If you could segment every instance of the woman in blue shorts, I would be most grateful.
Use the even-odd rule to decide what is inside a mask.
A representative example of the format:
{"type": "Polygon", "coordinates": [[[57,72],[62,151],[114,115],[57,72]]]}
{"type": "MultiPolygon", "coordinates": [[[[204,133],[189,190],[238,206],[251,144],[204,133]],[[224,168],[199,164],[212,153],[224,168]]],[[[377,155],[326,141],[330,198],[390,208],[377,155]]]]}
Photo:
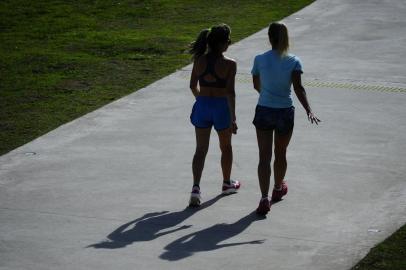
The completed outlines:
{"type": "Polygon", "coordinates": [[[292,83],[296,95],[306,111],[309,121],[317,124],[321,121],[313,114],[306,96],[305,90],[301,83],[302,65],[300,59],[294,55],[288,54],[289,44],[288,31],[286,26],[281,23],[271,23],[268,30],[268,35],[272,49],[255,57],[254,64],[251,72],[253,77],[253,83],[254,87],[259,93],[259,98],[253,122],[256,128],[259,153],[258,176],[262,197],[256,212],[261,215],[267,214],[270,210],[272,201],[279,201],[287,194],[288,190],[287,184],[284,180],[287,168],[286,151],[292,135],[294,124],[294,115],[295,109],[292,102],[291,87],[292,83]],[[270,183],[272,150],[273,144],[275,157],[274,164],[274,185],[271,200],[269,200],[268,195],[270,183]]]}
{"type": "Polygon", "coordinates": [[[193,173],[193,185],[189,205],[192,206],[199,206],[201,201],[200,190],[200,181],[209,144],[210,135],[212,127],[216,130],[219,138],[221,153],[221,164],[223,176],[222,194],[229,194],[234,193],[240,188],[240,183],[230,179],[233,156],[231,142],[232,133],[236,133],[237,129],[235,111],[235,91],[234,87],[235,83],[236,65],[235,61],[223,55],[231,42],[230,37],[230,27],[224,24],[223,24],[201,31],[196,41],[191,44],[190,52],[194,60],[190,83],[190,88],[196,99],[190,118],[192,123],[195,127],[196,139],[196,150],[193,159],[192,169],[193,173]]]}

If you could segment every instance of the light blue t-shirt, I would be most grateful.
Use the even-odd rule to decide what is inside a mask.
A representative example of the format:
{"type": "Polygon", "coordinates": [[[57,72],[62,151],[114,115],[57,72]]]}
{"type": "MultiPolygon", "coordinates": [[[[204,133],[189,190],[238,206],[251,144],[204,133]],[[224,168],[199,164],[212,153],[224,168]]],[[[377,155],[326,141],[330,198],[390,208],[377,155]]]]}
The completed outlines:
{"type": "Polygon", "coordinates": [[[255,57],[254,64],[251,73],[253,75],[260,75],[260,80],[261,88],[258,105],[274,108],[287,108],[292,106],[293,102],[291,92],[291,87],[292,81],[291,79],[292,71],[296,70],[303,73],[302,65],[300,60],[296,55],[288,54],[285,56],[280,56],[276,50],[270,50],[255,57]]]}

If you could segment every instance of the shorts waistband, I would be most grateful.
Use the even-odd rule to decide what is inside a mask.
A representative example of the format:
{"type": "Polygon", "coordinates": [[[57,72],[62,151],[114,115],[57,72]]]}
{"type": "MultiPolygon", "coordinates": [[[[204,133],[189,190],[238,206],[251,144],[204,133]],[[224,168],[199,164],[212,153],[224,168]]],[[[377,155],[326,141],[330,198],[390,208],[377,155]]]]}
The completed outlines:
{"type": "Polygon", "coordinates": [[[258,104],[257,107],[259,109],[261,109],[269,111],[275,111],[275,112],[279,111],[283,111],[293,109],[295,109],[295,107],[293,106],[283,108],[279,108],[269,107],[261,105],[258,104]]]}
{"type": "Polygon", "coordinates": [[[207,96],[197,96],[196,99],[197,100],[207,101],[212,100],[227,100],[227,97],[223,97],[207,96]]]}

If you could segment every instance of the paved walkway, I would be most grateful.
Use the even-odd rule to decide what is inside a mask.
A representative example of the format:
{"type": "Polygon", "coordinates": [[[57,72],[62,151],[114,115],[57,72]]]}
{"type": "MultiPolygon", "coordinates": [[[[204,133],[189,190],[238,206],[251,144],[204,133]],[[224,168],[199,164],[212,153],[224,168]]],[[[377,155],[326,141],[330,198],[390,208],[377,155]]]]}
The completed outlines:
{"type": "Polygon", "coordinates": [[[304,64],[304,78],[313,108],[324,123],[317,127],[310,125],[298,103],[294,136],[288,152],[289,166],[287,177],[291,189],[285,200],[273,206],[268,218],[259,220],[252,213],[259,199],[259,190],[256,177],[257,151],[255,133],[251,123],[257,96],[250,83],[249,72],[254,55],[267,49],[266,29],[232,46],[227,54],[238,60],[237,105],[239,133],[234,139],[235,158],[233,176],[243,182],[241,193],[219,198],[221,179],[217,139],[214,132],[202,181],[202,188],[205,204],[198,210],[185,209],[191,185],[191,160],[194,148],[194,130],[187,120],[194,100],[188,89],[189,66],[141,90],[63,126],[0,158],[0,269],[149,269],[313,269],[348,269],[374,246],[406,222],[406,186],[405,133],[406,75],[404,63],[406,56],[406,5],[403,0],[381,1],[319,0],[303,10],[285,19],[292,37],[292,52],[300,56],[304,64]]]}

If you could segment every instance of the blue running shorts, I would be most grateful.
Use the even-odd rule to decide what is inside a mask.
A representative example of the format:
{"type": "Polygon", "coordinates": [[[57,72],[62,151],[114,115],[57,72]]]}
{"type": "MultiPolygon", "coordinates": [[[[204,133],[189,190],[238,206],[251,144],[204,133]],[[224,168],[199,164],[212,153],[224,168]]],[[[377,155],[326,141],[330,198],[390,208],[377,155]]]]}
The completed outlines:
{"type": "Polygon", "coordinates": [[[231,119],[229,106],[227,97],[218,97],[198,96],[193,106],[192,112],[190,118],[193,125],[197,128],[209,128],[213,126],[218,131],[226,129],[231,126],[231,119]]]}
{"type": "Polygon", "coordinates": [[[255,116],[253,122],[256,128],[262,130],[275,130],[275,132],[281,135],[285,135],[292,131],[294,126],[294,115],[295,109],[293,106],[288,108],[273,108],[257,105],[255,112],[255,116]]]}

